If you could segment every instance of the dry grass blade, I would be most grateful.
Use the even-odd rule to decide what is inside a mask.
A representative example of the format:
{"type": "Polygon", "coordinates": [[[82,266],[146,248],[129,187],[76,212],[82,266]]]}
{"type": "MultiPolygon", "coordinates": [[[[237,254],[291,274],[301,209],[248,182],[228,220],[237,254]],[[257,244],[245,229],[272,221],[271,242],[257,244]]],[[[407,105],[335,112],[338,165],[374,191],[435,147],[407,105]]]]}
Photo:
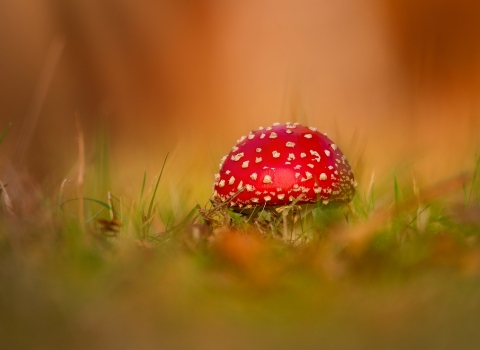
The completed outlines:
{"type": "Polygon", "coordinates": [[[121,219],[117,215],[114,205],[114,197],[109,190],[107,193],[108,208],[110,216],[110,219],[98,219],[96,220],[103,234],[109,236],[115,236],[119,233],[122,226],[121,219]]]}
{"type": "Polygon", "coordinates": [[[79,222],[84,230],[85,224],[84,202],[83,200],[83,188],[85,169],[85,154],[84,135],[82,127],[78,113],[75,114],[76,120],[77,135],[78,149],[78,165],[77,188],[77,195],[79,202],[79,222]]]}
{"type": "Polygon", "coordinates": [[[71,182],[71,180],[67,178],[65,178],[62,182],[60,186],[60,188],[58,198],[58,208],[60,209],[62,205],[63,201],[63,195],[66,183],[71,182]]]}
{"type": "Polygon", "coordinates": [[[199,209],[199,213],[202,217],[202,218],[215,227],[219,227],[227,224],[231,216],[226,212],[225,207],[227,207],[233,199],[237,197],[246,187],[241,187],[236,193],[229,197],[226,201],[219,204],[212,201],[211,200],[212,206],[210,209],[199,209]]]}
{"type": "Polygon", "coordinates": [[[63,36],[55,37],[50,46],[40,78],[36,87],[34,93],[30,107],[22,127],[21,133],[17,145],[16,154],[14,158],[17,164],[22,164],[34,132],[36,128],[45,99],[53,78],[55,70],[63,52],[65,44],[65,40],[63,36]]]}
{"type": "Polygon", "coordinates": [[[6,208],[8,213],[12,216],[16,215],[15,214],[13,210],[12,204],[9,196],[2,181],[0,181],[0,185],[1,195],[6,208]]]}

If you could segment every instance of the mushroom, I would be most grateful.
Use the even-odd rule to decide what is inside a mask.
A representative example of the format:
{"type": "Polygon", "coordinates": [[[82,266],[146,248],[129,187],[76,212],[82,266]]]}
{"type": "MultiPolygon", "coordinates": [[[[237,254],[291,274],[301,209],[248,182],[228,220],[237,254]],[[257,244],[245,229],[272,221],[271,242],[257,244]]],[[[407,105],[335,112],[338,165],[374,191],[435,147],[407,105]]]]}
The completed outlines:
{"type": "Polygon", "coordinates": [[[303,126],[297,123],[283,125],[276,123],[269,127],[250,132],[248,136],[241,138],[226,157],[222,158],[219,174],[215,174],[214,191],[214,200],[218,202],[229,202],[233,210],[263,206],[282,206],[294,203],[299,204],[320,202],[325,205],[330,202],[347,203],[351,201],[355,192],[356,182],[351,168],[346,158],[340,150],[326,135],[319,132],[315,128],[303,126]]]}

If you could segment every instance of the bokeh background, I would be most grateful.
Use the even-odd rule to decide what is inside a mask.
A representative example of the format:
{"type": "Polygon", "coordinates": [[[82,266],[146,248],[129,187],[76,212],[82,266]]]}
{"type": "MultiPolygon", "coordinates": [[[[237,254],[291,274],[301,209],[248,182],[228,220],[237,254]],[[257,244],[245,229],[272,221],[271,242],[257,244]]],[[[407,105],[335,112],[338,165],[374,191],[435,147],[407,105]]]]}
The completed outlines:
{"type": "Polygon", "coordinates": [[[339,0],[264,0],[260,1],[198,0],[130,0],[85,2],[80,0],[2,0],[0,5],[0,125],[2,129],[11,121],[12,126],[1,148],[3,162],[12,162],[40,182],[50,177],[61,179],[72,174],[77,159],[75,117],[78,113],[85,131],[88,156],[95,152],[94,135],[102,128],[109,136],[113,174],[118,184],[140,183],[143,171],[158,172],[167,151],[171,152],[169,172],[177,182],[193,182],[207,194],[219,158],[225,154],[240,136],[257,127],[275,122],[298,121],[313,125],[330,135],[348,156],[362,185],[374,170],[379,178],[402,164],[409,164],[424,183],[454,175],[471,165],[479,132],[480,38],[480,4],[473,0],[339,0]]]}
{"type": "Polygon", "coordinates": [[[480,272],[478,184],[472,180],[448,205],[442,196],[452,188],[435,183],[473,168],[480,130],[480,2],[476,0],[45,0],[0,0],[0,132],[13,123],[0,147],[0,178],[13,204],[12,220],[0,215],[0,345],[6,349],[153,349],[164,348],[227,349],[317,349],[321,348],[358,349],[479,349],[480,272]],[[371,239],[360,234],[379,229],[378,242],[363,252],[339,248],[344,226],[336,226],[340,211],[325,211],[325,228],[318,245],[295,247],[219,229],[212,232],[197,223],[184,232],[164,232],[183,221],[196,203],[206,204],[220,158],[247,132],[272,122],[303,122],[327,133],[349,158],[359,183],[359,197],[368,191],[362,212],[373,211],[369,220],[350,236],[354,246],[371,239]],[[111,218],[98,201],[106,202],[109,190],[124,225],[116,238],[105,237],[98,218],[111,218]],[[405,188],[413,188],[412,172],[420,189],[433,186],[432,205],[408,200],[405,188]],[[168,151],[169,156],[152,209],[152,220],[142,221],[154,185],[168,151]],[[77,118],[82,124],[86,149],[84,160],[78,154],[77,118]],[[407,209],[392,217],[384,213],[391,207],[402,210],[402,191],[407,209]],[[369,189],[373,172],[379,186],[385,182],[384,192],[369,189]],[[85,185],[76,179],[85,160],[85,185]],[[203,246],[203,233],[212,239],[208,249],[203,246]],[[80,205],[77,196],[97,199],[80,205]],[[143,198],[140,194],[144,173],[147,183],[143,198]],[[398,178],[402,190],[394,191],[394,179],[398,178]],[[145,240],[146,230],[159,242],[145,240]],[[88,235],[82,221],[88,219],[88,235]],[[202,241],[194,245],[194,234],[202,241]]]}

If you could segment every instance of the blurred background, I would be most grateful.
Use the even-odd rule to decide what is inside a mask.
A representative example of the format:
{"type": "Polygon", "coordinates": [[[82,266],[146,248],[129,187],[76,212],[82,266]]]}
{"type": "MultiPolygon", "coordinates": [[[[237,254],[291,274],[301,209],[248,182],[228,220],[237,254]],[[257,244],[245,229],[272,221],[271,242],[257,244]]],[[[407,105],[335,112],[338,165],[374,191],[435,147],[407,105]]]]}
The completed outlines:
{"type": "MultiPolygon", "coordinates": [[[[356,232],[379,229],[379,241],[363,254],[340,248],[343,225],[337,226],[333,213],[325,211],[326,232],[319,235],[321,243],[303,250],[238,235],[213,237],[213,249],[186,248],[189,237],[165,238],[164,232],[183,220],[196,203],[206,204],[219,160],[247,131],[276,122],[299,121],[327,133],[348,157],[359,183],[359,194],[368,189],[372,172],[394,198],[383,200],[377,189],[369,206],[386,210],[398,200],[391,173],[404,177],[400,187],[412,186],[412,171],[421,189],[473,167],[480,131],[480,1],[474,0],[215,0],[0,0],[0,133],[12,123],[0,147],[0,178],[13,203],[14,219],[0,223],[0,342],[5,349],[157,349],[160,343],[165,348],[227,349],[315,349],[322,348],[357,349],[479,349],[479,208],[472,182],[457,210],[472,208],[449,219],[449,206],[442,200],[428,208],[419,202],[393,219],[376,215],[356,232]],[[106,236],[91,243],[83,229],[77,196],[106,201],[109,189],[122,219],[128,217],[117,240],[106,236]],[[169,156],[152,212],[156,220],[141,222],[146,207],[138,206],[144,172],[148,187],[159,173],[167,152],[169,156]],[[81,122],[85,144],[85,188],[75,184],[79,169],[77,118],[81,122]],[[140,238],[150,221],[152,236],[162,240],[155,247],[140,238]],[[431,225],[423,232],[418,223],[430,221],[431,225]]],[[[84,212],[91,226],[96,225],[98,202],[89,201],[84,212]]],[[[199,225],[191,227],[191,236],[203,234],[199,225]]],[[[437,185],[435,196],[448,192],[437,185]]],[[[154,197],[146,188],[143,199],[154,197]]]]}
{"type": "Polygon", "coordinates": [[[87,156],[96,150],[93,141],[98,130],[104,130],[109,135],[111,155],[116,181],[126,186],[131,180],[140,183],[144,171],[158,172],[167,151],[171,151],[170,172],[180,182],[195,180],[208,193],[219,158],[228,152],[238,138],[250,130],[276,122],[297,121],[312,125],[329,134],[347,155],[356,169],[359,180],[368,179],[371,173],[388,174],[400,163],[409,163],[425,182],[456,174],[472,164],[479,131],[480,39],[480,4],[473,0],[299,0],[223,1],[215,0],[130,0],[85,2],[80,0],[2,0],[0,5],[0,126],[3,130],[9,122],[13,124],[1,148],[2,162],[13,162],[41,182],[47,177],[65,178],[77,162],[75,115],[79,115],[85,132],[87,156]]]}

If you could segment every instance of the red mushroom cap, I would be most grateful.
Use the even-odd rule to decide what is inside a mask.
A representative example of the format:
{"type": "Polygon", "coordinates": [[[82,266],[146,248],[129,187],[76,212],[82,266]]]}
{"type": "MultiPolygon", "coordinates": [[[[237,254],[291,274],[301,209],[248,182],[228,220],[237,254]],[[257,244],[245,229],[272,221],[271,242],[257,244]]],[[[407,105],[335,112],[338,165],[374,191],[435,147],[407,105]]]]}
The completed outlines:
{"type": "Polygon", "coordinates": [[[324,134],[319,133],[315,128],[302,126],[297,123],[282,125],[276,123],[271,127],[252,132],[246,137],[242,137],[227,156],[222,158],[219,174],[215,174],[214,193],[214,198],[222,202],[231,200],[230,205],[234,207],[242,207],[287,205],[295,201],[299,204],[306,203],[314,203],[321,199],[323,204],[327,204],[331,201],[348,202],[352,199],[355,192],[356,181],[346,158],[335,144],[324,134]],[[232,199],[234,195],[243,189],[240,193],[232,199]]]}

